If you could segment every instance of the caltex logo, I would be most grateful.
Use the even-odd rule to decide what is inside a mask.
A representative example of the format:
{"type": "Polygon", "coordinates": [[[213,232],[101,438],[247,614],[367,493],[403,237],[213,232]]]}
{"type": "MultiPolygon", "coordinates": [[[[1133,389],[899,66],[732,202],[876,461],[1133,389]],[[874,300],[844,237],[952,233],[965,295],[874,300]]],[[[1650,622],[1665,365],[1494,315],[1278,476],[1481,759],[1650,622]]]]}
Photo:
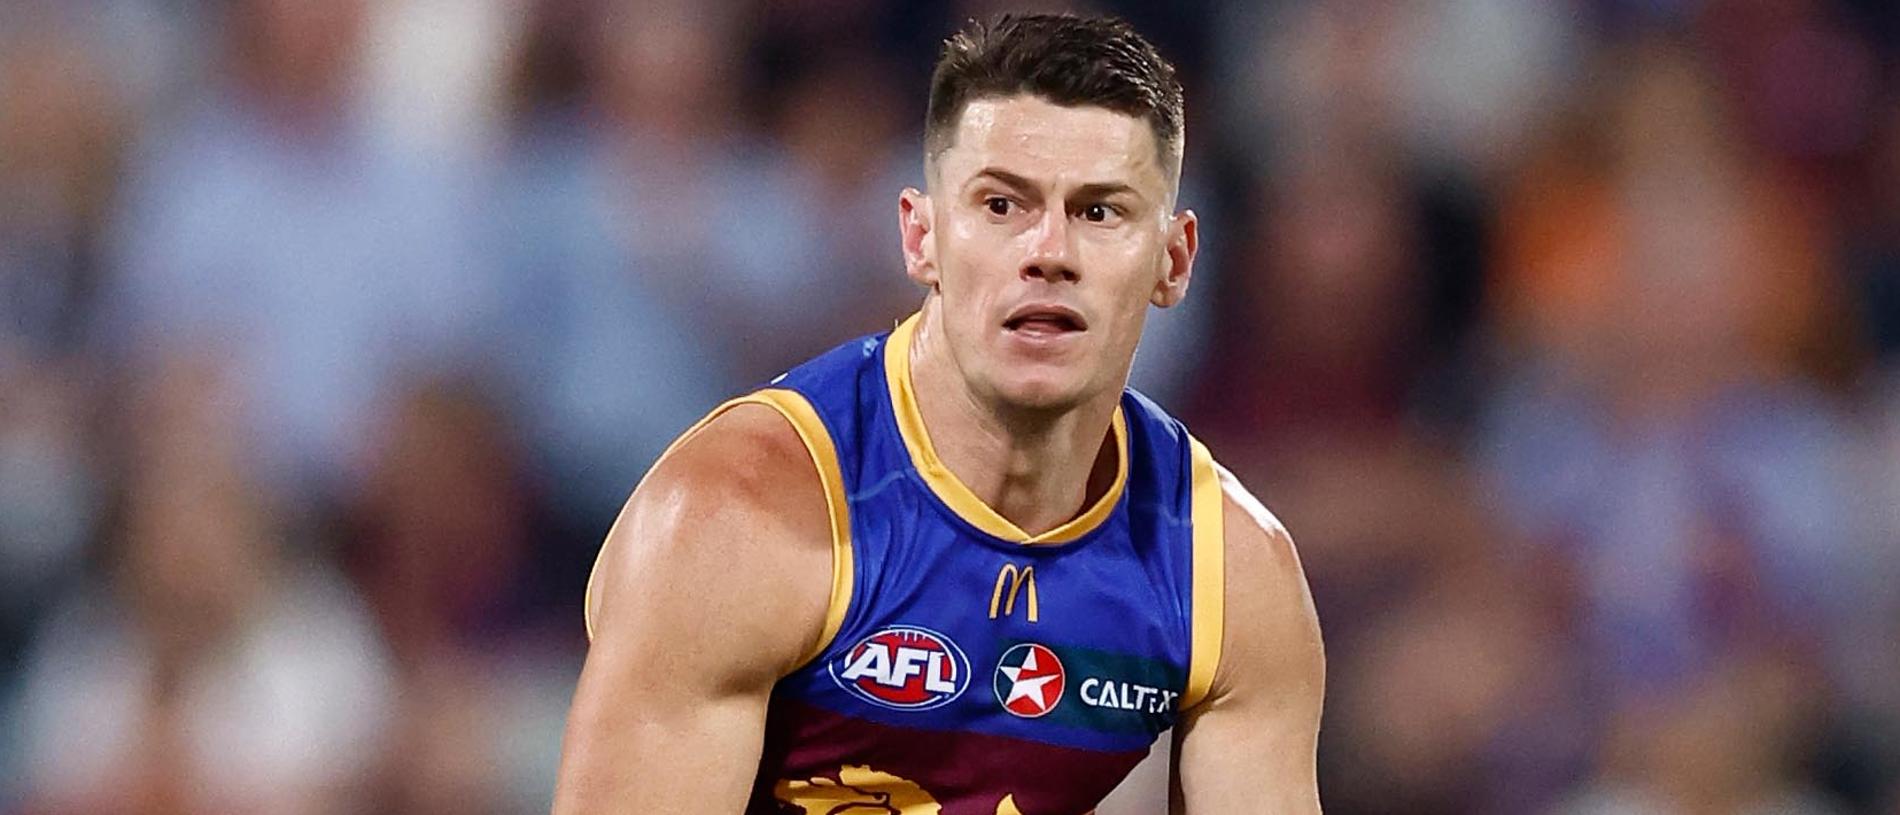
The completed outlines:
{"type": "Polygon", "coordinates": [[[1007,711],[1019,717],[1032,718],[1043,716],[1055,708],[1062,698],[1066,679],[1063,666],[1052,650],[1039,644],[1021,643],[1004,652],[993,678],[994,691],[997,699],[1007,711]]]}
{"type": "Polygon", "coordinates": [[[956,698],[968,684],[969,671],[966,656],[947,636],[917,626],[890,626],[864,638],[828,666],[831,676],[840,687],[866,701],[884,707],[903,710],[924,710],[944,705],[956,698]]]}

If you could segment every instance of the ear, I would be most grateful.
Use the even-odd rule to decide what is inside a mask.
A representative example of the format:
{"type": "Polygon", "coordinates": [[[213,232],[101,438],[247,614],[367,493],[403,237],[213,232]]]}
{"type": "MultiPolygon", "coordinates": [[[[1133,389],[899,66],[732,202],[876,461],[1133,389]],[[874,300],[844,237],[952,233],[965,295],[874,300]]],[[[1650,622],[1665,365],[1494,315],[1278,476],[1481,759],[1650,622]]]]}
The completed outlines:
{"type": "Polygon", "coordinates": [[[1167,308],[1179,303],[1186,296],[1192,273],[1192,265],[1198,251],[1198,216],[1191,210],[1184,210],[1172,216],[1160,276],[1151,295],[1151,302],[1158,307],[1167,308]]]}
{"type": "Polygon", "coordinates": [[[899,224],[907,276],[920,285],[934,290],[939,282],[935,243],[931,234],[934,226],[932,201],[928,195],[914,188],[905,188],[900,195],[899,208],[899,224]]]}

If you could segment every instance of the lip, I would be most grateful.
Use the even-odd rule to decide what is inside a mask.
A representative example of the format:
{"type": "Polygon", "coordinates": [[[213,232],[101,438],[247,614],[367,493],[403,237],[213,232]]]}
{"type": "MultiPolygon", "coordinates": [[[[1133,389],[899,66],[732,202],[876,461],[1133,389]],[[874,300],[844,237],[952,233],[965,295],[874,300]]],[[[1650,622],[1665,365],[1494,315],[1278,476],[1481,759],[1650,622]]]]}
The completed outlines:
{"type": "Polygon", "coordinates": [[[1021,322],[1038,318],[1048,318],[1068,323],[1075,328],[1066,329],[1064,333],[1086,331],[1088,327],[1087,321],[1078,311],[1058,303],[1029,303],[1018,307],[1007,316],[1002,324],[1005,330],[1015,331],[1021,322]]]}

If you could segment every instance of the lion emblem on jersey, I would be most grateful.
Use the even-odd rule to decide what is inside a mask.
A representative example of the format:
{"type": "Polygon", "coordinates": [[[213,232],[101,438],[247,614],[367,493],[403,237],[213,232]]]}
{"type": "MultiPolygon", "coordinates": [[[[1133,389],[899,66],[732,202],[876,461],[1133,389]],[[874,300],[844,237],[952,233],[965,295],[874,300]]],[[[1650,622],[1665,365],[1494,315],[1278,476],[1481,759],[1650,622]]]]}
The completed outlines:
{"type": "Polygon", "coordinates": [[[932,796],[912,781],[866,767],[853,765],[841,768],[838,779],[816,778],[805,781],[779,781],[773,792],[781,801],[799,807],[805,815],[938,815],[942,809],[932,796]]]}
{"type": "MultiPolygon", "coordinates": [[[[837,779],[819,777],[804,781],[782,780],[775,785],[774,794],[781,802],[798,807],[803,815],[940,815],[941,806],[932,795],[910,780],[862,766],[853,765],[840,768],[837,779]]],[[[996,815],[1023,815],[1015,805],[1012,794],[997,804],[996,815]]]]}

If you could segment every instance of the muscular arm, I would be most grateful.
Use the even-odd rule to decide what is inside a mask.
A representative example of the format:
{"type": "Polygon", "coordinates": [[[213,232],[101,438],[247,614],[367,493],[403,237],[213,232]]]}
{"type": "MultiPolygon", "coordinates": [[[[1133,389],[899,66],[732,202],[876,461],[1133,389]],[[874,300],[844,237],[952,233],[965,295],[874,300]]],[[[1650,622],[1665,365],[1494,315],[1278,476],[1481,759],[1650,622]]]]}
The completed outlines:
{"type": "Polygon", "coordinates": [[[1221,815],[1225,813],[1319,813],[1316,753],[1325,671],[1319,628],[1308,588],[1291,539],[1282,526],[1224,469],[1220,471],[1225,501],[1226,557],[1225,620],[1220,661],[1209,696],[1185,715],[1176,730],[1171,810],[1176,815],[1221,815]]]}
{"type": "Polygon", "coordinates": [[[767,704],[774,683],[804,655],[822,631],[831,581],[830,527],[822,488],[811,458],[789,423],[768,406],[745,403],[700,427],[660,462],[636,490],[603,547],[588,601],[595,632],[569,716],[554,806],[555,814],[613,812],[669,813],[736,812],[745,808],[762,747],[767,704]]]}

